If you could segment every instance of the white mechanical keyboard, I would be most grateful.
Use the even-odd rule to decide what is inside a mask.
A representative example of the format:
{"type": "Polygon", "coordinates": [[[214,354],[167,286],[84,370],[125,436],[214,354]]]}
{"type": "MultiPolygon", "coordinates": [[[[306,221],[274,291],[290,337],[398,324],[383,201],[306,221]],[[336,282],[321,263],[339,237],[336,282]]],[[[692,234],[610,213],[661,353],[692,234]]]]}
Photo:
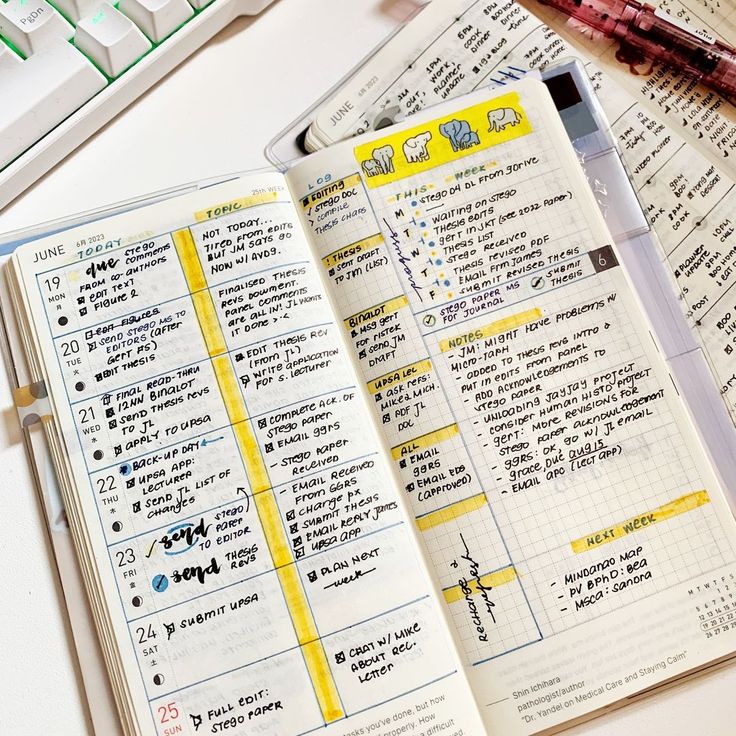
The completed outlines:
{"type": "Polygon", "coordinates": [[[20,0],[0,0],[0,209],[237,16],[257,14],[273,0],[20,0]]]}

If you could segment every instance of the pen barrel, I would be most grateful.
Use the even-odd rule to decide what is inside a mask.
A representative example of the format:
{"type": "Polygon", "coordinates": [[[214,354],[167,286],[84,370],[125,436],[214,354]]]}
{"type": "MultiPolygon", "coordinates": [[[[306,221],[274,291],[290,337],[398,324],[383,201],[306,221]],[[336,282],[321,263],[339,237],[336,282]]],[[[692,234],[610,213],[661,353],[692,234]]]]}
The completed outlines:
{"type": "Polygon", "coordinates": [[[704,32],[690,26],[678,19],[637,0],[540,0],[545,3],[573,17],[603,34],[620,42],[623,46],[636,51],[639,56],[671,67],[676,70],[695,78],[729,96],[736,96],[736,51],[704,32]]]}
{"type": "Polygon", "coordinates": [[[643,57],[664,64],[717,88],[727,94],[736,94],[736,51],[704,32],[690,27],[676,19],[633,0],[628,3],[626,8],[616,23],[611,35],[624,45],[636,49],[643,57]]]}

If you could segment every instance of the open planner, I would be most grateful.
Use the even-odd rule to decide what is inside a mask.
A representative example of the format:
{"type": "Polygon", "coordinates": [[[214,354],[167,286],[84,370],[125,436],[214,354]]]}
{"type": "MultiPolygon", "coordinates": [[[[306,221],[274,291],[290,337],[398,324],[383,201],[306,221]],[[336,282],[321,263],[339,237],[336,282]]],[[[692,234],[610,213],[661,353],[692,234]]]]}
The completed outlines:
{"type": "Polygon", "coordinates": [[[428,109],[395,126],[334,145],[279,173],[253,174],[45,237],[18,248],[5,270],[13,305],[6,315],[30,379],[24,393],[28,422],[41,418],[122,730],[126,735],[233,734],[357,736],[523,734],[554,729],[731,656],[736,648],[736,526],[699,432],[680,393],[545,85],[529,78],[492,92],[482,90],[428,109]]]}

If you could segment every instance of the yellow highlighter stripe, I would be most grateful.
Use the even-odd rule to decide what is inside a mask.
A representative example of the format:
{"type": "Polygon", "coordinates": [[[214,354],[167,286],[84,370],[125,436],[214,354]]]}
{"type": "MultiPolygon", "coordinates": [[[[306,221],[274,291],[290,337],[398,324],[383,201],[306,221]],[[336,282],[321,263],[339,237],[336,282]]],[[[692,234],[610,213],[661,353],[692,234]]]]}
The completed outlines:
{"type": "Polygon", "coordinates": [[[324,720],[328,723],[341,719],[344,715],[340,702],[336,686],[328,664],[326,654],[320,641],[315,641],[301,646],[311,679],[314,684],[317,697],[324,720]]]}
{"type": "Polygon", "coordinates": [[[427,448],[452,438],[460,432],[457,424],[451,424],[420,436],[399,445],[392,447],[391,451],[393,459],[398,459],[422,449],[427,448]]]}
{"type": "Polygon", "coordinates": [[[352,174],[344,178],[327,183],[324,187],[303,197],[301,201],[303,208],[305,209],[312,205],[336,195],[341,196],[341,192],[352,188],[360,184],[360,176],[357,174],[352,174]]]}
{"type": "Polygon", "coordinates": [[[207,288],[207,283],[195,245],[189,228],[177,231],[173,233],[173,239],[178,256],[186,278],[189,289],[192,293],[207,288]]]}
{"type": "Polygon", "coordinates": [[[210,356],[216,356],[226,351],[226,347],[211,295],[207,288],[207,283],[197,251],[191,233],[189,229],[184,229],[173,233],[174,244],[189,288],[204,339],[210,356]]]}
{"type": "Polygon", "coordinates": [[[322,258],[322,262],[325,267],[329,268],[343,262],[351,259],[359,254],[370,250],[383,243],[383,236],[379,233],[355,242],[341,248],[333,252],[322,258]]]}
{"type": "Polygon", "coordinates": [[[492,322],[471,332],[440,340],[440,348],[441,352],[447,352],[467,344],[506,332],[537,320],[543,316],[542,309],[534,308],[492,322]]]}
{"type": "Polygon", "coordinates": [[[267,472],[249,422],[246,421],[233,425],[233,428],[242,453],[250,483],[254,494],[258,494],[262,491],[267,490],[270,486],[267,472]]]}
{"type": "Polygon", "coordinates": [[[435,527],[454,520],[460,517],[478,510],[486,506],[487,500],[485,494],[481,493],[420,517],[416,519],[417,527],[422,531],[426,531],[435,527]]]}
{"type": "Polygon", "coordinates": [[[406,381],[414,377],[425,374],[432,370],[432,362],[428,359],[424,359],[397,369],[391,372],[374,379],[367,384],[368,390],[371,394],[375,394],[392,386],[406,381]]]}
{"type": "Polygon", "coordinates": [[[229,356],[226,355],[217,357],[212,360],[213,367],[231,424],[235,425],[246,420],[247,417],[243,403],[241,399],[236,377],[232,369],[229,356]]]}
{"type": "MultiPolygon", "coordinates": [[[[449,604],[462,600],[467,596],[477,594],[480,590],[477,580],[472,579],[443,590],[443,594],[445,601],[449,604]]],[[[508,567],[485,575],[480,578],[480,584],[486,589],[496,588],[513,581],[518,577],[514,567],[508,567]]]]}
{"type": "Polygon", "coordinates": [[[395,312],[409,304],[408,299],[405,294],[388,300],[353,315],[344,320],[346,326],[350,329],[354,329],[362,324],[372,322],[379,318],[395,312]]]}
{"type": "Polygon", "coordinates": [[[226,347],[211,295],[209,291],[200,291],[192,294],[192,298],[209,355],[212,357],[220,355],[226,351],[226,347]]]}
{"type": "Polygon", "coordinates": [[[197,316],[211,357],[211,361],[221,395],[241,453],[257,513],[264,535],[304,657],[324,719],[327,724],[344,716],[338,694],[292,554],[281,519],[264,461],[245,407],[236,375],[226,348],[224,338],[191,233],[187,228],[173,234],[174,243],[188,283],[197,316]]]}
{"type": "Polygon", "coordinates": [[[572,552],[579,553],[584,552],[614,541],[623,537],[697,508],[710,502],[707,490],[700,490],[676,499],[657,508],[643,513],[607,528],[592,533],[584,537],[571,541],[572,552]]]}
{"type": "Polygon", "coordinates": [[[254,206],[278,201],[278,192],[274,191],[270,192],[264,192],[225,202],[206,209],[200,210],[194,213],[194,217],[197,222],[201,222],[207,220],[225,215],[254,206]]]}

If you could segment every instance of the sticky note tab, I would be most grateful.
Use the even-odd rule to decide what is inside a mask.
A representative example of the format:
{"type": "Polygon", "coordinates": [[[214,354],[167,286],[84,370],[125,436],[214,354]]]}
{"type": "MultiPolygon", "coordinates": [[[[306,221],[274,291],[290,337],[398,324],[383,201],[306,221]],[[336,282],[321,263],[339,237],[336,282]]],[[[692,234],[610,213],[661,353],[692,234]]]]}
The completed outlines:
{"type": "Polygon", "coordinates": [[[34,424],[51,419],[51,407],[44,381],[38,381],[13,390],[13,396],[21,426],[25,428],[34,424]]]}

